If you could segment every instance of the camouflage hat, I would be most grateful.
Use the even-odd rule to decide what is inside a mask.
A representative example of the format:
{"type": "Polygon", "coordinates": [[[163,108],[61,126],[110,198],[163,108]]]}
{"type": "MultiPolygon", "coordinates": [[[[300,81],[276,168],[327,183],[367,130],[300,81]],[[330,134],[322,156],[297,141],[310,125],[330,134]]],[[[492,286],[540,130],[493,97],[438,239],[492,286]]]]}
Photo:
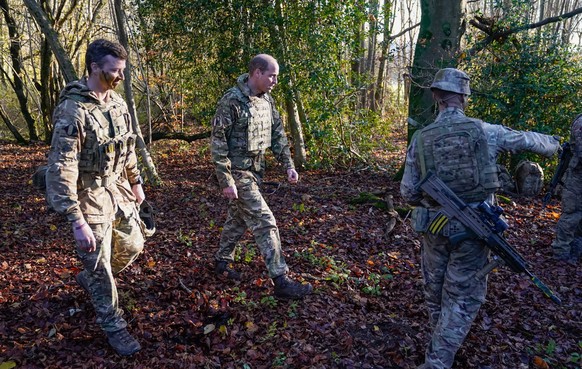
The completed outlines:
{"type": "Polygon", "coordinates": [[[467,74],[460,70],[453,68],[446,68],[438,71],[435,76],[434,80],[430,87],[431,89],[436,88],[441,90],[448,91],[460,94],[467,95],[471,94],[469,83],[470,79],[467,74]]]}

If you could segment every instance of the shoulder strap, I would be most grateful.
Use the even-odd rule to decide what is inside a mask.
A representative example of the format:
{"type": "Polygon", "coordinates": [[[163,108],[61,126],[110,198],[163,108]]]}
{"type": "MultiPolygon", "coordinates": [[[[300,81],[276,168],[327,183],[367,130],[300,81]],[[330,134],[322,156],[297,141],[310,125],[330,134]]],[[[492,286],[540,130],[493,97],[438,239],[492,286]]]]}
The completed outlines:
{"type": "Polygon", "coordinates": [[[84,100],[81,96],[77,95],[73,95],[71,96],[67,96],[67,100],[68,99],[75,101],[91,115],[95,118],[101,127],[101,128],[105,128],[109,127],[109,120],[104,116],[103,112],[99,109],[97,104],[90,102],[84,100]]]}

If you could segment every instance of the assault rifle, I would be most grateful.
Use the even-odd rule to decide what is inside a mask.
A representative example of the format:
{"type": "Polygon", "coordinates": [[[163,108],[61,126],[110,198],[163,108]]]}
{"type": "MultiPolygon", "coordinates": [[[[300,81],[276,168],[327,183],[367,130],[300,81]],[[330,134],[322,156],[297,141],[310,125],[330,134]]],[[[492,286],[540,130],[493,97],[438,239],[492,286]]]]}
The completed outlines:
{"type": "Polygon", "coordinates": [[[484,211],[486,207],[479,207],[484,210],[477,211],[470,207],[464,202],[438,177],[429,171],[417,187],[426,193],[442,206],[441,212],[450,219],[456,219],[478,238],[485,242],[496,257],[476,275],[477,279],[482,277],[501,264],[506,264],[513,272],[524,273],[529,276],[533,283],[548,297],[557,304],[561,306],[561,300],[547,286],[528,270],[528,265],[524,258],[502,237],[501,233],[506,227],[499,225],[499,212],[491,211],[484,211]]]}
{"type": "Polygon", "coordinates": [[[559,156],[559,162],[551,181],[547,192],[542,201],[543,208],[545,208],[550,201],[558,184],[563,184],[562,178],[566,171],[569,165],[569,163],[573,155],[571,149],[569,142],[565,142],[562,146],[562,150],[559,156]]]}

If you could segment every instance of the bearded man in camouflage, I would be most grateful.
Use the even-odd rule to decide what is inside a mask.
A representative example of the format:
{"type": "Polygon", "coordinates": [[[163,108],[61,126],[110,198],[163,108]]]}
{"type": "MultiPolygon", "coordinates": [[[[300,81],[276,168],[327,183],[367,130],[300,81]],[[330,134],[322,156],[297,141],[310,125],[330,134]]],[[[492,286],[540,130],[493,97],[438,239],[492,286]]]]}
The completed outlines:
{"type": "Polygon", "coordinates": [[[141,349],[140,344],[126,331],[127,324],[118,305],[118,296],[114,276],[132,263],[144,248],[143,223],[140,219],[137,207],[145,198],[135,152],[135,134],[126,104],[113,90],[124,78],[123,74],[126,65],[127,51],[118,43],[100,39],[90,43],[86,52],[86,67],[88,76],[67,85],[61,93],[59,103],[53,115],[54,128],[46,178],[48,200],[53,209],[64,215],[71,224],[77,251],[85,269],[76,276],[77,281],[90,295],[95,309],[97,322],[105,332],[112,347],[121,355],[131,355],[141,349]]]}
{"type": "Polygon", "coordinates": [[[274,282],[274,296],[284,299],[299,299],[312,292],[312,286],[294,281],[287,276],[288,270],[281,248],[281,242],[275,219],[259,190],[265,168],[265,150],[270,147],[275,157],[286,169],[289,183],[298,182],[298,174],[294,167],[282,121],[270,93],[277,82],[279,67],[277,62],[271,55],[259,54],[250,61],[249,72],[238,77],[236,86],[228,90],[218,103],[216,114],[212,122],[213,127],[211,141],[212,159],[216,169],[217,178],[224,197],[229,199],[228,214],[221,236],[218,250],[215,256],[215,270],[217,274],[225,276],[230,279],[240,279],[240,274],[231,267],[237,243],[247,229],[251,230],[265,262],[269,276],[274,282]]]}
{"type": "Polygon", "coordinates": [[[570,143],[570,147],[572,154],[568,167],[563,179],[564,187],[561,196],[562,212],[556,228],[556,237],[552,244],[554,256],[557,260],[565,261],[573,265],[577,264],[581,256],[582,250],[582,114],[579,114],[574,120],[571,126],[570,143]]]}
{"type": "Polygon", "coordinates": [[[433,97],[438,104],[439,112],[435,122],[416,132],[412,139],[406,155],[405,169],[400,189],[404,200],[416,207],[412,214],[413,228],[422,234],[421,264],[424,283],[424,291],[432,334],[425,356],[425,362],[418,368],[427,369],[451,368],[455,355],[465,338],[486,296],[486,278],[477,279],[476,275],[488,262],[489,251],[483,241],[469,238],[454,244],[450,241],[466,230],[456,219],[449,219],[443,229],[436,234],[428,232],[428,227],[439,210],[439,206],[416,187],[429,169],[448,185],[460,198],[471,206],[476,206],[483,201],[493,204],[495,191],[501,186],[497,174],[496,157],[499,152],[529,151],[547,156],[555,154],[560,149],[559,140],[551,136],[530,132],[515,131],[499,125],[495,125],[465,116],[464,112],[470,92],[469,77],[462,71],[450,67],[438,71],[431,86],[433,97]]]}

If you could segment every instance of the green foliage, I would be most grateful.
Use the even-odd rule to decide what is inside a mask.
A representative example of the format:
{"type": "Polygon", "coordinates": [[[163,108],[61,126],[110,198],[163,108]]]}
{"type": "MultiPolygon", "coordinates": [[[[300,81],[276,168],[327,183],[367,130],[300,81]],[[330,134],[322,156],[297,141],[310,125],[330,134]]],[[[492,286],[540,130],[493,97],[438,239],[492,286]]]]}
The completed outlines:
{"type": "Polygon", "coordinates": [[[260,303],[270,308],[275,308],[277,305],[277,300],[272,296],[264,296],[263,298],[262,296],[260,303]]]}
{"type": "MultiPolygon", "coordinates": [[[[582,57],[571,46],[553,42],[542,35],[531,35],[527,33],[513,35],[506,42],[492,44],[487,52],[480,53],[477,57],[467,61],[463,67],[472,77],[472,88],[473,92],[467,114],[492,123],[498,123],[517,130],[525,130],[560,136],[565,140],[569,140],[569,128],[573,119],[580,111],[579,103],[582,99],[582,57]]],[[[541,161],[532,154],[523,154],[501,159],[502,163],[513,170],[519,161],[523,159],[541,161]]]]}
{"type": "Polygon", "coordinates": [[[245,71],[251,57],[258,53],[272,53],[280,62],[279,87],[273,91],[281,112],[285,113],[285,99],[298,92],[308,119],[302,124],[308,160],[311,167],[325,167],[344,166],[370,160],[372,152],[377,148],[389,146],[390,124],[368,109],[361,107],[360,99],[367,94],[372,81],[356,72],[353,64],[365,54],[361,40],[361,30],[368,19],[369,10],[365,2],[357,0],[316,2],[308,1],[287,1],[278,9],[278,1],[265,3],[240,0],[225,2],[214,0],[136,0],[137,20],[148,63],[158,77],[156,88],[167,93],[169,99],[177,94],[182,94],[190,115],[198,124],[209,125],[216,103],[225,90],[233,85],[236,78],[245,71]]]}

